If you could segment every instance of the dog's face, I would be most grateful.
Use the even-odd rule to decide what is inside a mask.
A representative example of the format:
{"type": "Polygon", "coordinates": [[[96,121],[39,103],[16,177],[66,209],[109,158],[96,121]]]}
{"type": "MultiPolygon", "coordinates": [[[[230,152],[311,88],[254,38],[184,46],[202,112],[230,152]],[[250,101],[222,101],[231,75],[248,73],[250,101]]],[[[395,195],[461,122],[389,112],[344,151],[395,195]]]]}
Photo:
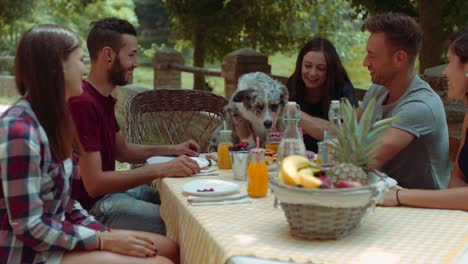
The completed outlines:
{"type": "Polygon", "coordinates": [[[263,73],[258,72],[244,75],[240,78],[237,92],[233,96],[232,101],[236,103],[242,115],[252,123],[253,127],[260,128],[265,131],[271,129],[276,118],[283,115],[285,105],[287,104],[288,98],[288,92],[286,87],[281,83],[275,80],[263,73]]]}

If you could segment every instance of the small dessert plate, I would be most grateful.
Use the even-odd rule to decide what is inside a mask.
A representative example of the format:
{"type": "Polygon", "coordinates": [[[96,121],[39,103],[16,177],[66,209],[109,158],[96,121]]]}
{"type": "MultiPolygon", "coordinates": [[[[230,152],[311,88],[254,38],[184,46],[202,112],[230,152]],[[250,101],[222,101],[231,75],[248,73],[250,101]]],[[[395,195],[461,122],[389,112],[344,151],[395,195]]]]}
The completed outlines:
{"type": "Polygon", "coordinates": [[[221,180],[211,179],[201,179],[197,180],[193,180],[184,184],[183,191],[188,194],[198,196],[216,196],[228,194],[236,192],[240,189],[239,185],[235,183],[221,180]]]}

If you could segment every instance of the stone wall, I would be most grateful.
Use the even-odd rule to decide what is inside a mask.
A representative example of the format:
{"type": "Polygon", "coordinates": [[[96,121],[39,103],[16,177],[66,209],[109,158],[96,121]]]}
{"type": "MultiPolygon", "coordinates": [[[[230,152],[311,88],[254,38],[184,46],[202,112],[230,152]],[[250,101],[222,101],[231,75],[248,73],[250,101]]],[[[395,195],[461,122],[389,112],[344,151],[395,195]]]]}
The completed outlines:
{"type": "Polygon", "coordinates": [[[436,91],[441,98],[444,104],[445,109],[448,123],[454,123],[463,122],[465,111],[467,111],[468,109],[463,102],[453,100],[448,98],[448,82],[446,77],[422,75],[421,78],[429,83],[432,88],[436,91]]]}

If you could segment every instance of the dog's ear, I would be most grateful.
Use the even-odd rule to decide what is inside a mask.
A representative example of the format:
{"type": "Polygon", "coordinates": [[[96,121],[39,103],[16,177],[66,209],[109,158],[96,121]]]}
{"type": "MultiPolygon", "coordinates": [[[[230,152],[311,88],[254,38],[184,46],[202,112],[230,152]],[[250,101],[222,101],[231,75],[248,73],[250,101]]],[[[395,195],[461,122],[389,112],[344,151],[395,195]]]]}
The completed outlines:
{"type": "Polygon", "coordinates": [[[254,89],[245,89],[247,90],[243,90],[237,91],[232,100],[237,103],[248,101],[252,98],[254,91],[254,89]]]}
{"type": "Polygon", "coordinates": [[[286,86],[282,85],[280,87],[281,93],[280,100],[280,104],[285,105],[286,105],[288,101],[289,95],[288,88],[287,90],[286,86]]]}

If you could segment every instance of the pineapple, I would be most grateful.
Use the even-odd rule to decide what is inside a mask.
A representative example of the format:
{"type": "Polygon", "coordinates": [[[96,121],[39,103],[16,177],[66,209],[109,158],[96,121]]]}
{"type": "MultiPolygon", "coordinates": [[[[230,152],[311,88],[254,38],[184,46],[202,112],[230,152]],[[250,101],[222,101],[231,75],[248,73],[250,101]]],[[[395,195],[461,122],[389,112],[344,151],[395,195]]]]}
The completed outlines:
{"type": "Polygon", "coordinates": [[[353,180],[367,186],[368,180],[368,165],[374,162],[375,149],[379,144],[379,139],[397,118],[389,118],[381,120],[372,124],[372,121],[376,102],[375,98],[372,98],[362,115],[358,124],[355,108],[346,100],[342,101],[341,108],[343,123],[342,127],[339,128],[333,125],[336,132],[336,140],[332,142],[334,165],[328,170],[327,175],[331,182],[335,184],[341,180],[353,180]]]}

